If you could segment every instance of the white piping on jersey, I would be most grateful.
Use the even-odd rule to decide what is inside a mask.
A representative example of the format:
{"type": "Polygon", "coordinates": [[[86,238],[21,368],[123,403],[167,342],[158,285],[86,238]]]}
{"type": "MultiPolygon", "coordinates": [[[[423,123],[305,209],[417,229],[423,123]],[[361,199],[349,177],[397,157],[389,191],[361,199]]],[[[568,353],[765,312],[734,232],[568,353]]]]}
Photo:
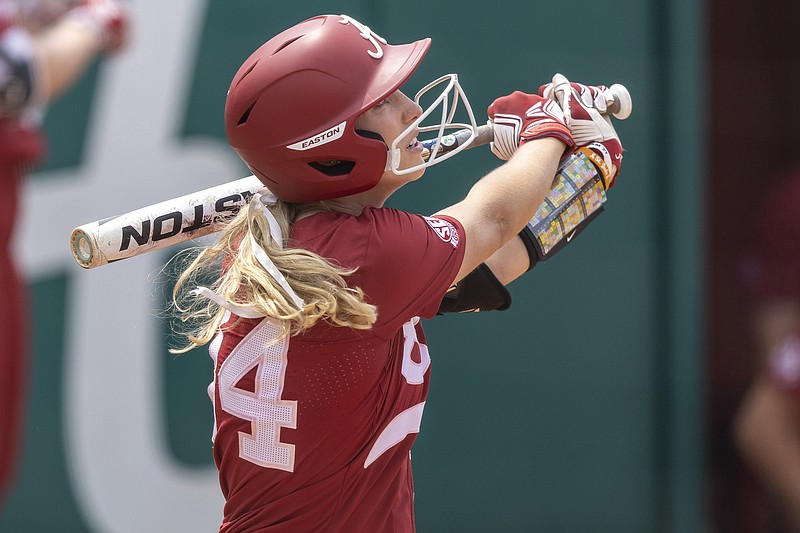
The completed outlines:
{"type": "Polygon", "coordinates": [[[394,418],[389,423],[381,433],[371,449],[364,464],[365,469],[368,467],[385,452],[402,441],[408,435],[414,433],[419,433],[425,402],[423,401],[400,413],[394,418]]]}
{"type": "Polygon", "coordinates": [[[264,187],[251,198],[248,208],[248,231],[251,246],[258,261],[288,294],[298,309],[303,310],[304,302],[293,290],[283,275],[277,268],[263,249],[256,241],[253,235],[252,224],[256,211],[261,211],[267,219],[271,236],[280,248],[283,248],[283,235],[279,224],[272,213],[266,206],[271,206],[277,204],[277,197],[264,187]]]}
{"type": "Polygon", "coordinates": [[[248,319],[262,318],[267,316],[250,308],[243,307],[225,300],[215,292],[208,288],[200,286],[194,289],[191,294],[205,297],[213,301],[221,307],[240,317],[248,319]]]}

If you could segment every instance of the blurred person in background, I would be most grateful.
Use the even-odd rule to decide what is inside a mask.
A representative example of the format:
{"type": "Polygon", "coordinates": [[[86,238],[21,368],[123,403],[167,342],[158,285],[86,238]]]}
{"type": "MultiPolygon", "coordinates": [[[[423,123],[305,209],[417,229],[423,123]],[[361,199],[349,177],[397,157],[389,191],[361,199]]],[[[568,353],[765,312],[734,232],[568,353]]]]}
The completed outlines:
{"type": "Polygon", "coordinates": [[[27,387],[28,343],[27,313],[24,280],[17,271],[12,256],[12,245],[21,183],[26,173],[45,157],[46,145],[42,129],[42,121],[46,105],[70,88],[100,54],[114,54],[124,47],[129,25],[129,15],[125,5],[114,0],[0,0],[0,293],[4,298],[4,305],[0,307],[0,331],[4,341],[0,359],[0,503],[8,492],[14,480],[23,430],[23,415],[27,387]]]}
{"type": "Polygon", "coordinates": [[[769,499],[767,521],[771,532],[800,532],[800,167],[796,167],[770,189],[762,207],[756,241],[746,265],[747,284],[753,291],[753,343],[759,365],[756,376],[738,411],[734,427],[734,437],[737,448],[769,499]]]}

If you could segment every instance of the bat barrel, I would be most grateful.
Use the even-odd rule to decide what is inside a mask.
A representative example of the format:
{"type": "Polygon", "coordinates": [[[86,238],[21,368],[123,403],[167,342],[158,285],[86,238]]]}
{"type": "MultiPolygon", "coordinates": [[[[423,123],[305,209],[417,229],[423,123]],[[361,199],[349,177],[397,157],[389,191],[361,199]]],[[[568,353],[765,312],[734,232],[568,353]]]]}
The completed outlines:
{"type": "Polygon", "coordinates": [[[83,224],[74,229],[70,237],[70,248],[76,262],[83,268],[90,269],[154,250],[198,238],[220,230],[249,200],[264,185],[254,175],[238,180],[138,209],[121,215],[83,224]]]}

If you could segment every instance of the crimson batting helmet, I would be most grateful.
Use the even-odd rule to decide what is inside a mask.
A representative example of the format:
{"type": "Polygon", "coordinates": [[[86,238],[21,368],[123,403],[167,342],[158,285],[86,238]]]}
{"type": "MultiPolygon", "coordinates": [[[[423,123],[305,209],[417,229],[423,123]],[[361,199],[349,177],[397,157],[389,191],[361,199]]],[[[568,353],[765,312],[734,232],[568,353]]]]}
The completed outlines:
{"type": "Polygon", "coordinates": [[[277,197],[289,202],[307,202],[345,196],[368,190],[376,185],[386,168],[387,146],[384,140],[359,133],[354,128],[355,118],[398,89],[413,73],[430,47],[430,38],[403,45],[390,45],[366,26],[345,15],[323,15],[306,20],[284,31],[260,47],[242,65],[231,83],[225,107],[225,125],[229,143],[253,172],[277,197]]]}

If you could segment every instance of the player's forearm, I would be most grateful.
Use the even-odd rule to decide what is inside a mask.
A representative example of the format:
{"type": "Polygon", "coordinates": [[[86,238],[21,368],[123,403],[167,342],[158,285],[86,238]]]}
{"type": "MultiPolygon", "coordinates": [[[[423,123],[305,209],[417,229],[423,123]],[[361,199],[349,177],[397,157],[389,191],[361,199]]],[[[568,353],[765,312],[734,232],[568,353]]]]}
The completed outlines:
{"type": "Polygon", "coordinates": [[[437,213],[450,216],[462,222],[466,236],[466,249],[461,267],[453,282],[461,280],[516,236],[532,216],[545,197],[557,169],[558,162],[564,150],[564,143],[551,138],[529,141],[519,148],[510,160],[487,175],[472,187],[464,200],[437,213]]]}
{"type": "Polygon", "coordinates": [[[523,144],[508,162],[487,175],[473,186],[465,200],[481,213],[481,217],[494,228],[497,235],[498,243],[496,250],[516,236],[530,219],[541,204],[551,185],[560,158],[564,151],[564,143],[552,138],[545,138],[523,144]]]}
{"type": "Polygon", "coordinates": [[[37,36],[36,40],[37,56],[42,77],[42,84],[40,88],[40,97],[45,101],[51,101],[71,86],[85,71],[101,49],[101,43],[97,33],[93,31],[85,24],[67,17],[52,28],[37,36]]]}
{"type": "Polygon", "coordinates": [[[507,285],[520,276],[527,272],[530,267],[530,258],[526,247],[521,238],[518,236],[513,238],[485,261],[486,264],[495,276],[503,285],[507,285]]]}

